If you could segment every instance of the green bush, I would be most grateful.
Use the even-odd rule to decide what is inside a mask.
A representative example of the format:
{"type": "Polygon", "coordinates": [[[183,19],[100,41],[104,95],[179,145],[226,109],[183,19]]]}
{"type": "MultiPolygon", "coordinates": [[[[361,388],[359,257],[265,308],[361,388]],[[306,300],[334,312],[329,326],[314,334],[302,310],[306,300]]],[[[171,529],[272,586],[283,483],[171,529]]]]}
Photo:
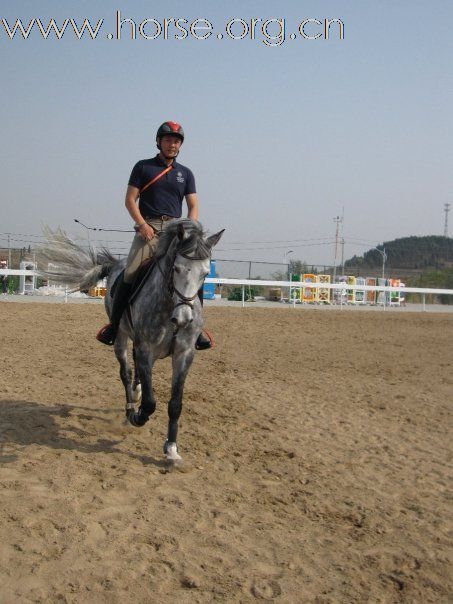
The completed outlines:
{"type": "MultiPolygon", "coordinates": [[[[246,301],[254,301],[256,295],[257,296],[262,295],[263,287],[257,286],[252,287],[245,286],[245,290],[244,295],[246,301]]],[[[233,287],[229,292],[228,296],[228,300],[237,301],[242,301],[242,287],[233,287]]]]}

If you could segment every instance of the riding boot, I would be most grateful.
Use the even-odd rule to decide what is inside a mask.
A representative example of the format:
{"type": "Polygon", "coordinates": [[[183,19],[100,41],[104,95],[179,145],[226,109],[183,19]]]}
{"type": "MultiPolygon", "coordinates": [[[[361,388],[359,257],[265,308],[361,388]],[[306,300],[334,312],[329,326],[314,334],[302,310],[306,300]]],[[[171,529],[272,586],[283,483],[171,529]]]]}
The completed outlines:
{"type": "Polygon", "coordinates": [[[106,325],[100,330],[96,336],[97,340],[107,345],[113,345],[115,341],[121,319],[128,302],[132,287],[132,284],[126,283],[124,281],[124,277],[122,274],[117,283],[115,293],[113,298],[111,315],[110,318],[110,323],[106,325]]]}
{"type": "MultiPolygon", "coordinates": [[[[207,335],[202,331],[199,335],[196,342],[195,346],[196,350],[204,350],[212,348],[214,345],[213,341],[211,337],[207,335]]],[[[202,286],[198,292],[198,296],[200,301],[201,306],[203,307],[203,288],[202,286]]]]}

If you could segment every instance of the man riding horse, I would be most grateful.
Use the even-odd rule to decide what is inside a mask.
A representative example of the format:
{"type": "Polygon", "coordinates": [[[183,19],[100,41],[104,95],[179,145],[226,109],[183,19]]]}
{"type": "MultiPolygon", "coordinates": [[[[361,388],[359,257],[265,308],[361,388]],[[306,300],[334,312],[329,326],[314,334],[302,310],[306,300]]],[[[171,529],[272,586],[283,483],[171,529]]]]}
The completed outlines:
{"type": "MultiPolygon", "coordinates": [[[[198,202],[194,176],[190,169],[176,162],[184,137],[184,131],[180,124],[168,120],[160,126],[156,135],[156,142],[159,152],[154,158],[139,161],[134,167],[129,180],[125,201],[125,205],[135,224],[134,228],[136,232],[126,263],[126,267],[116,286],[110,323],[101,328],[96,337],[101,342],[107,345],[114,345],[122,315],[127,305],[139,267],[154,256],[157,247],[158,237],[171,223],[182,216],[182,204],[184,197],[188,210],[188,219],[198,220],[198,202]]],[[[198,350],[207,349],[212,346],[212,341],[201,332],[195,345],[198,350]]],[[[202,289],[198,295],[202,304],[202,289]]]]}

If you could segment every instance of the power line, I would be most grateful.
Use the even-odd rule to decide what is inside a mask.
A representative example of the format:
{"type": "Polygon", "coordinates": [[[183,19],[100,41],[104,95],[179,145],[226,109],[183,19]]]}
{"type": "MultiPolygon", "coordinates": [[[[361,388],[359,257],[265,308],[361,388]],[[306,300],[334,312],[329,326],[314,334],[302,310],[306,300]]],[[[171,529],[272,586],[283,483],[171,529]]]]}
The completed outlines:
{"type": "MultiPolygon", "coordinates": [[[[235,241],[229,242],[229,245],[239,245],[246,244],[244,245],[263,244],[270,244],[285,243],[283,244],[301,243],[313,241],[320,241],[328,239],[331,239],[331,236],[317,236],[319,237],[305,238],[301,238],[293,240],[276,240],[254,241],[235,241]]],[[[118,232],[131,233],[135,231],[131,230],[108,229],[93,227],[84,227],[90,230],[109,232],[118,232]]],[[[44,235],[17,233],[9,233],[12,235],[36,238],[45,239],[44,235]]],[[[0,233],[0,235],[7,235],[8,233],[0,233]]],[[[114,241],[112,240],[104,240],[107,241],[114,241]]]]}
{"type": "MultiPolygon", "coordinates": [[[[22,237],[31,237],[31,235],[25,234],[0,233],[0,241],[6,242],[15,242],[36,245],[40,245],[42,241],[31,241],[22,237]]],[[[382,246],[382,244],[377,244],[372,241],[362,240],[345,236],[344,241],[346,243],[360,247],[370,247],[370,248],[382,246]]],[[[335,243],[335,239],[323,240],[316,238],[296,241],[312,241],[312,243],[301,243],[292,247],[309,247],[316,246],[331,245],[335,243]]],[[[233,248],[228,247],[228,251],[257,251],[265,249],[282,249],[288,246],[281,246],[245,248],[241,247],[233,248]]],[[[107,243],[105,244],[122,243],[127,244],[127,246],[118,246],[114,249],[129,249],[127,240],[119,240],[95,239],[94,243],[107,243]]],[[[402,251],[414,249],[409,245],[402,245],[393,241],[389,241],[385,243],[392,243],[394,250],[402,251]]],[[[432,250],[434,245],[427,243],[417,243],[417,250],[432,250]]],[[[33,235],[39,237],[43,242],[48,241],[42,236],[33,235]]],[[[90,247],[86,244],[80,243],[80,247],[90,247]]],[[[226,251],[227,247],[223,247],[221,251],[226,251]]]]}
{"type": "Polygon", "coordinates": [[[320,241],[332,238],[329,236],[322,236],[324,237],[309,238],[305,239],[287,240],[289,239],[282,240],[260,241],[243,241],[229,242],[230,245],[238,245],[247,244],[245,245],[254,244],[265,244],[282,243],[289,244],[301,242],[312,241],[320,241]]]}
{"type": "MultiPolygon", "coordinates": [[[[282,246],[272,246],[249,248],[218,248],[217,251],[256,251],[267,250],[282,249],[286,249],[287,245],[282,246]]],[[[292,245],[292,247],[300,248],[305,247],[309,247],[331,245],[334,243],[334,239],[330,241],[317,243],[308,243],[304,244],[292,245]]]]}

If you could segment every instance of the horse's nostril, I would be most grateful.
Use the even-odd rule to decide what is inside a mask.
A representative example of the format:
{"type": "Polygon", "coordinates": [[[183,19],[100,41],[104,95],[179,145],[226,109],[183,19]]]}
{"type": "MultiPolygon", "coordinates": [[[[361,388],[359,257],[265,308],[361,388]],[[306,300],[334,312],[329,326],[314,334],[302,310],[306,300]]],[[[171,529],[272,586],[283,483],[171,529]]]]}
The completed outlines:
{"type": "Polygon", "coordinates": [[[174,325],[177,325],[177,319],[174,317],[173,318],[172,316],[171,321],[174,325]]]}

